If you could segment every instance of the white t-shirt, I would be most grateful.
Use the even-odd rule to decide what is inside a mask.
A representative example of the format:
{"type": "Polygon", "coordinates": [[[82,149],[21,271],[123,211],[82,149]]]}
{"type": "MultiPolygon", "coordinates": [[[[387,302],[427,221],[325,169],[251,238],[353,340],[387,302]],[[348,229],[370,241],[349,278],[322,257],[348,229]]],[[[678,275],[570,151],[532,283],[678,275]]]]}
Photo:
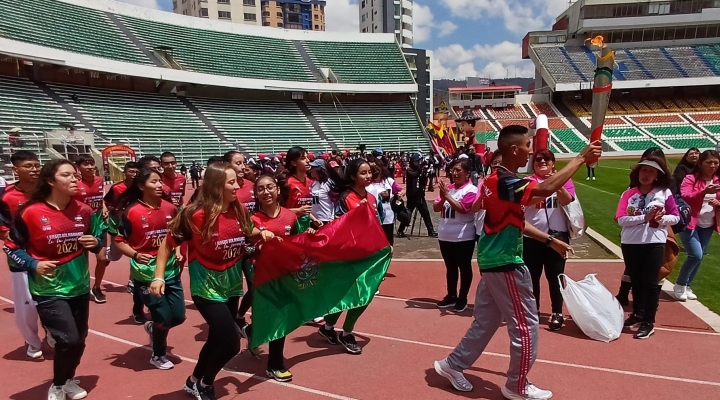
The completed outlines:
{"type": "MultiPolygon", "coordinates": [[[[459,242],[475,239],[475,214],[464,214],[456,212],[447,201],[445,201],[438,197],[435,201],[435,203],[443,202],[443,208],[439,225],[438,234],[439,240],[451,242],[459,242]]],[[[448,186],[451,197],[460,203],[469,211],[477,196],[477,187],[470,182],[461,187],[456,189],[453,184],[448,186]]]]}
{"type": "MultiPolygon", "coordinates": [[[[543,232],[549,232],[550,229],[559,232],[568,232],[568,221],[564,211],[561,208],[558,197],[556,192],[544,200],[532,205],[525,207],[525,219],[534,227],[543,232]]],[[[574,187],[572,180],[568,180],[563,186],[570,194],[574,199],[575,195],[574,187]]],[[[530,179],[534,180],[540,183],[545,180],[534,175],[530,179]]]]}
{"type": "Polygon", "coordinates": [[[625,191],[621,196],[615,219],[622,228],[621,233],[621,244],[667,243],[668,229],[673,225],[679,222],[679,214],[672,194],[669,189],[657,188],[644,195],[636,188],[632,188],[625,191]],[[646,214],[655,207],[660,207],[665,213],[658,227],[654,227],[644,221],[646,214]]]}
{"type": "Polygon", "coordinates": [[[395,181],[391,178],[387,178],[381,182],[373,183],[367,186],[366,190],[374,195],[379,203],[378,206],[382,206],[384,213],[384,217],[381,223],[383,225],[394,224],[394,213],[392,210],[390,202],[392,198],[392,188],[395,181]],[[379,194],[386,190],[390,195],[390,197],[384,200],[379,194]]]}
{"type": "MultiPolygon", "coordinates": [[[[714,198],[716,198],[716,194],[706,194],[703,200],[702,207],[698,216],[697,226],[701,228],[706,228],[714,226],[715,218],[715,210],[713,206],[709,204],[709,201],[714,198]]],[[[708,186],[713,184],[713,180],[705,181],[708,186]]]]}
{"type": "Polygon", "coordinates": [[[330,186],[329,182],[321,183],[314,180],[310,188],[310,192],[313,200],[312,203],[312,214],[319,220],[324,222],[333,220],[334,216],[334,206],[328,194],[330,190],[330,186]]]}

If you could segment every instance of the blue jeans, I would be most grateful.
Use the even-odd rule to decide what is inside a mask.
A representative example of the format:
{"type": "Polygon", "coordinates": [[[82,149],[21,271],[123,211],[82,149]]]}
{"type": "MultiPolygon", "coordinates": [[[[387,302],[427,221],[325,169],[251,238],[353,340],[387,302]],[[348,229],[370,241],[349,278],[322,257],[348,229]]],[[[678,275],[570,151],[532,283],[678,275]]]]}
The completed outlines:
{"type": "Polygon", "coordinates": [[[686,286],[690,286],[696,275],[712,235],[715,229],[712,227],[704,228],[696,227],[696,230],[685,230],[679,234],[683,245],[687,253],[687,258],[681,268],[677,281],[677,285],[686,286]]]}

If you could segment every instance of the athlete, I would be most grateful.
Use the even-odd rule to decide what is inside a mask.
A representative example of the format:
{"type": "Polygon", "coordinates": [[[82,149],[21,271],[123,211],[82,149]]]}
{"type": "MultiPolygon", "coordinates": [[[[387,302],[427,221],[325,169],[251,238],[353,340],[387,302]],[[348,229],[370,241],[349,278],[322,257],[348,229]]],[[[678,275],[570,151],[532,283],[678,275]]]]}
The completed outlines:
{"type": "MultiPolygon", "coordinates": [[[[106,226],[106,220],[108,212],[103,203],[104,193],[104,183],[102,178],[96,174],[95,160],[91,155],[83,154],[76,159],[75,165],[80,174],[80,179],[77,184],[78,186],[78,192],[75,199],[88,205],[93,211],[94,224],[100,226],[106,226]]],[[[102,291],[101,286],[108,263],[107,258],[107,252],[101,251],[96,254],[96,263],[94,284],[91,290],[91,296],[96,303],[101,304],[106,302],[106,296],[102,291]]]]}
{"type": "Polygon", "coordinates": [[[308,157],[308,152],[302,147],[295,146],[289,149],[285,158],[285,170],[278,174],[278,178],[281,192],[281,197],[284,201],[284,206],[294,212],[298,217],[301,225],[309,227],[311,222],[314,222],[317,227],[322,226],[321,222],[311,215],[313,200],[310,189],[313,182],[308,176],[308,172],[310,169],[310,161],[308,157]]]}
{"type": "Polygon", "coordinates": [[[90,279],[87,251],[96,253],[104,249],[103,226],[92,217],[93,211],[89,206],[74,199],[78,191],[76,170],[70,161],[62,159],[47,162],[40,172],[37,189],[26,204],[18,211],[4,249],[15,265],[29,272],[29,287],[33,300],[37,302],[38,314],[42,323],[56,338],[52,383],[48,391],[48,400],[81,399],[86,397],[87,393],[75,378],[75,373],[83,355],[88,328],[90,279]]]}
{"type": "MultiPolygon", "coordinates": [[[[29,201],[36,188],[41,166],[37,155],[29,151],[21,150],[14,153],[11,157],[12,168],[18,179],[15,184],[8,185],[0,197],[0,238],[6,240],[12,225],[13,220],[19,208],[29,201]]],[[[41,340],[38,334],[38,316],[35,304],[31,297],[28,286],[28,275],[25,270],[14,265],[11,259],[7,259],[11,274],[15,321],[18,328],[25,341],[26,351],[27,356],[34,359],[40,358],[43,354],[41,350],[41,340]]],[[[49,333],[47,339],[52,348],[55,342],[49,333]]]]}
{"type": "Polygon", "coordinates": [[[240,264],[247,238],[252,237],[268,240],[273,237],[272,233],[253,228],[248,212],[237,199],[237,175],[229,163],[211,163],[207,168],[197,200],[186,207],[170,222],[169,231],[158,252],[155,274],[149,290],[154,296],[162,296],[165,292],[165,273],[173,250],[183,241],[188,242],[189,258],[190,289],[194,304],[209,326],[208,338],[201,351],[192,375],[186,379],[184,390],[202,400],[215,400],[214,380],[219,372],[240,350],[240,335],[235,319],[237,314],[239,299],[243,292],[240,264]]]}
{"type": "Polygon", "coordinates": [[[163,190],[170,195],[171,201],[177,208],[182,206],[186,190],[186,179],[183,175],[176,173],[177,161],[173,153],[169,152],[163,152],[160,157],[160,162],[162,169],[162,180],[163,190]]]}

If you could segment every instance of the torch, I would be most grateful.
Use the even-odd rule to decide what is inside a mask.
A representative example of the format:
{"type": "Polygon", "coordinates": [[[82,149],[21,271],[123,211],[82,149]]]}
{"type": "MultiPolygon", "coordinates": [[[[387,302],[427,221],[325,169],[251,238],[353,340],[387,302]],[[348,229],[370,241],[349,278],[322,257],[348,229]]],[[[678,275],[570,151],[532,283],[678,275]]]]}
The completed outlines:
{"type": "MultiPolygon", "coordinates": [[[[595,70],[592,100],[591,131],[590,141],[593,142],[601,139],[606,114],[612,88],[612,81],[615,58],[614,52],[604,43],[602,36],[598,36],[588,40],[593,45],[600,48],[600,53],[597,57],[596,69],[595,70]]],[[[588,165],[596,164],[597,160],[593,160],[592,162],[588,162],[588,165]]]]}
{"type": "Polygon", "coordinates": [[[549,148],[549,125],[547,116],[544,114],[539,114],[535,119],[531,120],[529,126],[531,130],[534,130],[533,146],[533,150],[535,151],[549,148]]]}

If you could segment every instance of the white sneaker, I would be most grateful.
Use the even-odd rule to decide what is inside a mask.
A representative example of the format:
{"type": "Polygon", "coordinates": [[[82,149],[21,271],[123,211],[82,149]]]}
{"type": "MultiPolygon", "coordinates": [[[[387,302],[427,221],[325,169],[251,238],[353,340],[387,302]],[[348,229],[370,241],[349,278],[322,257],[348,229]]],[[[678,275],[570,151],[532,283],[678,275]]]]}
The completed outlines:
{"type": "Polygon", "coordinates": [[[375,294],[375,295],[379,295],[380,294],[380,290],[378,289],[375,294]]]}
{"type": "Polygon", "coordinates": [[[587,176],[586,181],[589,181],[590,179],[590,177],[588,177],[587,176]]]}
{"type": "Polygon", "coordinates": [[[690,287],[688,287],[690,286],[686,287],[686,292],[687,300],[697,300],[697,295],[695,294],[694,293],[690,287]]]}
{"type": "Polygon", "coordinates": [[[314,318],[313,321],[314,323],[318,324],[322,322],[324,322],[324,317],[316,317],[318,318],[314,318]]]}
{"type": "Polygon", "coordinates": [[[675,299],[679,301],[685,301],[688,299],[687,290],[687,286],[683,286],[675,284],[673,290],[675,299]]]}
{"type": "Polygon", "coordinates": [[[51,385],[48,391],[48,395],[47,400],[66,400],[66,396],[62,386],[59,386],[51,385]]]}
{"type": "Polygon", "coordinates": [[[466,392],[472,391],[473,387],[471,383],[464,377],[463,373],[455,370],[450,367],[446,359],[434,362],[434,368],[437,373],[441,376],[449,380],[452,385],[456,390],[466,392]]]}
{"type": "Polygon", "coordinates": [[[594,177],[592,177],[592,180],[594,181],[597,179],[594,177]]]}
{"type": "Polygon", "coordinates": [[[43,354],[41,350],[41,349],[33,347],[33,346],[27,343],[26,344],[26,354],[29,358],[36,359],[40,358],[43,354]]]}
{"type": "Polygon", "coordinates": [[[153,355],[150,360],[150,364],[151,364],[159,369],[164,370],[168,370],[173,368],[174,367],[174,363],[173,363],[165,356],[157,357],[153,355]]]}
{"type": "Polygon", "coordinates": [[[87,394],[86,390],[82,388],[78,385],[80,381],[73,378],[67,380],[65,385],[62,387],[68,398],[72,400],[76,400],[86,398],[87,394]]]}
{"type": "Polygon", "coordinates": [[[553,395],[551,391],[541,389],[532,384],[529,383],[526,388],[526,395],[517,394],[504,386],[501,389],[502,394],[506,399],[513,400],[546,400],[552,398],[553,395]]]}

